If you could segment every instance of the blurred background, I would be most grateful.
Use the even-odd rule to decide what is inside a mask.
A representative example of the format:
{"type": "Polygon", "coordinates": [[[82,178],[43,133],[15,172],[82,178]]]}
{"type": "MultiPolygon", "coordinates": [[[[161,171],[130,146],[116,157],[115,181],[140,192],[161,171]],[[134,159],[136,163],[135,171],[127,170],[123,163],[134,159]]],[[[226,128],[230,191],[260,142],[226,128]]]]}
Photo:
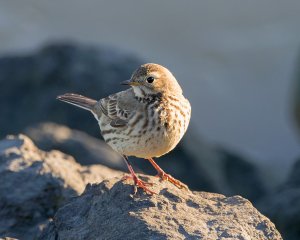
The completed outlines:
{"type": "MultiPolygon", "coordinates": [[[[123,89],[118,82],[129,78],[133,70],[143,63],[154,62],[168,67],[177,78],[192,106],[192,119],[188,132],[176,150],[157,161],[166,171],[179,178],[193,189],[217,192],[228,195],[239,194],[251,200],[255,206],[272,220],[287,239],[300,239],[300,207],[300,70],[300,1],[241,1],[231,0],[220,2],[211,1],[185,2],[177,0],[169,1],[104,1],[80,0],[45,1],[29,0],[22,4],[18,1],[2,1],[0,11],[0,105],[1,109],[0,124],[0,138],[8,134],[26,133],[42,150],[58,149],[75,157],[77,161],[84,165],[99,163],[120,170],[126,170],[121,158],[101,142],[97,123],[89,113],[55,101],[55,96],[67,92],[75,92],[98,99],[123,89]]],[[[143,160],[133,160],[134,166],[142,172],[154,173],[143,160]]]]}

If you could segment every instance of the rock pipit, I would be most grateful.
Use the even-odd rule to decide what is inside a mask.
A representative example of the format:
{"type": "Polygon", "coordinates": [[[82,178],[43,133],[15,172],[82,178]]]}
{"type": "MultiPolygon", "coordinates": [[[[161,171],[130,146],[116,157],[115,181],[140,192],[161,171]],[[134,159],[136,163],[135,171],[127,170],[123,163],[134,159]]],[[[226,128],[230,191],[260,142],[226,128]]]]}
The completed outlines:
{"type": "Polygon", "coordinates": [[[191,113],[191,107],[189,101],[183,96],[181,88],[176,79],[168,69],[158,64],[149,63],[141,66],[133,73],[130,79],[121,83],[122,84],[132,86],[129,89],[109,96],[98,101],[76,94],[67,93],[56,98],[60,100],[82,108],[91,111],[98,121],[102,135],[106,143],[110,145],[115,151],[123,155],[131,175],[126,178],[132,178],[135,184],[135,194],[138,187],[151,194],[155,193],[146,186],[151,184],[143,181],[136,175],[128,159],[128,155],[146,159],[150,162],[157,171],[160,178],[169,181],[180,188],[186,188],[188,187],[165,172],[154,162],[153,157],[159,157],[174,149],[185,133],[189,124],[191,113]]]}

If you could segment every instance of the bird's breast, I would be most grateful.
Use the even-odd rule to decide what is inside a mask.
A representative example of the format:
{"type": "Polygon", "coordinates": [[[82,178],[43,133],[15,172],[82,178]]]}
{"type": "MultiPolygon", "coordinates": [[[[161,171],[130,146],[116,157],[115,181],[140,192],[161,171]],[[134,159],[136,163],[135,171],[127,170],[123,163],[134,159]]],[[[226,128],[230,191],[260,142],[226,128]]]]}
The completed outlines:
{"type": "Polygon", "coordinates": [[[190,107],[188,102],[186,102],[185,98],[181,99],[175,97],[171,97],[166,99],[161,99],[160,101],[148,102],[141,104],[141,108],[136,111],[130,118],[126,127],[122,128],[117,128],[111,129],[111,127],[101,129],[105,141],[115,150],[121,154],[143,158],[158,157],[163,155],[174,149],[183,136],[189,123],[190,117],[190,107]]]}

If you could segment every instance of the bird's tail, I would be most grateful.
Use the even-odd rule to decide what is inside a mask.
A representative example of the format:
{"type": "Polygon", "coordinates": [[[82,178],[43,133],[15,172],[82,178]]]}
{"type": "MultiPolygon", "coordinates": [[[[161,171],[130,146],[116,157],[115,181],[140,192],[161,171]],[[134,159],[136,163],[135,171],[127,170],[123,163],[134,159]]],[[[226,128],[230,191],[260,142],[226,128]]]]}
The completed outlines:
{"type": "Polygon", "coordinates": [[[71,93],[67,93],[57,97],[58,100],[71,104],[84,109],[94,112],[95,104],[96,106],[97,101],[83,96],[81,95],[71,93]]]}

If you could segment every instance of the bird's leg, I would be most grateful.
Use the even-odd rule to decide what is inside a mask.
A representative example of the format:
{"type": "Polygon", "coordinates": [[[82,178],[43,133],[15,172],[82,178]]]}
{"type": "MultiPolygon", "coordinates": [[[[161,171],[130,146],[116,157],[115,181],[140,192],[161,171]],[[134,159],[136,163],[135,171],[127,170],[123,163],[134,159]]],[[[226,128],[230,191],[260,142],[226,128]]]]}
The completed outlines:
{"type": "Polygon", "coordinates": [[[188,189],[187,185],[186,185],[173,177],[170,175],[165,173],[152,158],[148,158],[150,159],[147,159],[152,165],[156,170],[158,172],[157,176],[161,178],[163,180],[169,181],[170,182],[179,188],[181,188],[188,189]]]}
{"type": "Polygon", "coordinates": [[[152,186],[151,185],[153,184],[145,182],[138,178],[131,165],[127,156],[124,155],[123,157],[125,161],[129,171],[130,171],[131,176],[126,176],[122,179],[125,180],[129,179],[127,178],[133,179],[135,185],[134,188],[134,194],[138,193],[137,192],[137,189],[138,187],[143,189],[146,193],[151,194],[157,194],[146,187],[148,185],[152,186]]]}

